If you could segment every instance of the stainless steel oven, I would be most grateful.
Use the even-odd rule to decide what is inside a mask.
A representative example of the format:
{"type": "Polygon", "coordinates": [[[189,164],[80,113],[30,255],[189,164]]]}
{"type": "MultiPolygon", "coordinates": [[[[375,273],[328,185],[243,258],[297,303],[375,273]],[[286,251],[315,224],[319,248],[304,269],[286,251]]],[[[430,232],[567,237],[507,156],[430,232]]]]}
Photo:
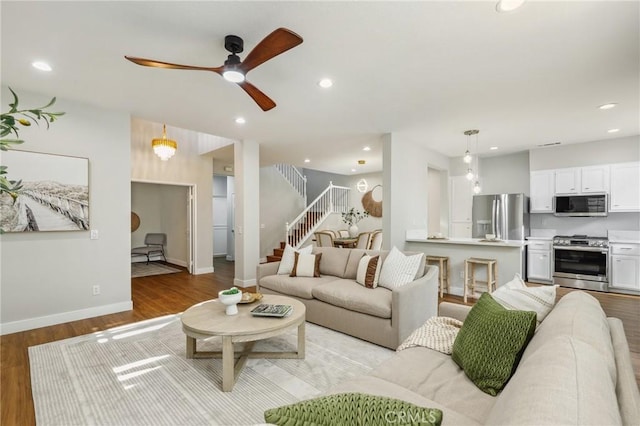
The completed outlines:
{"type": "Polygon", "coordinates": [[[569,287],[602,291],[608,291],[608,239],[603,237],[589,237],[585,235],[574,235],[572,236],[556,236],[553,241],[554,261],[554,283],[562,286],[569,287]]]}

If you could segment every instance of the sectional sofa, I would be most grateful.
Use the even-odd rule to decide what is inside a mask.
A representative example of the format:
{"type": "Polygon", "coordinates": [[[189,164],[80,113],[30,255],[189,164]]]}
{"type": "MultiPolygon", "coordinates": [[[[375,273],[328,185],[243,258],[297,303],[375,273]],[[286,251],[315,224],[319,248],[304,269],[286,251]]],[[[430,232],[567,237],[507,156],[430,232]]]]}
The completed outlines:
{"type": "MultiPolygon", "coordinates": [[[[576,291],[563,296],[540,325],[525,350],[518,366],[510,380],[496,397],[480,391],[450,356],[424,347],[414,347],[400,351],[369,374],[346,381],[331,390],[329,394],[357,392],[395,398],[424,407],[442,409],[444,425],[640,425],[640,397],[621,320],[606,317],[598,301],[587,293],[576,291]]],[[[443,302],[440,306],[440,315],[464,320],[471,308],[443,302]]]]}
{"type": "Polygon", "coordinates": [[[267,294],[286,295],[297,299],[306,305],[306,320],[395,350],[406,337],[429,318],[437,314],[438,294],[438,267],[425,265],[423,260],[413,281],[394,290],[380,287],[368,288],[356,283],[356,274],[359,262],[364,254],[379,255],[383,266],[389,251],[377,251],[323,247],[315,247],[313,253],[322,255],[319,267],[320,277],[291,277],[287,275],[278,275],[279,262],[260,264],[257,268],[257,287],[260,292],[267,294]]]}

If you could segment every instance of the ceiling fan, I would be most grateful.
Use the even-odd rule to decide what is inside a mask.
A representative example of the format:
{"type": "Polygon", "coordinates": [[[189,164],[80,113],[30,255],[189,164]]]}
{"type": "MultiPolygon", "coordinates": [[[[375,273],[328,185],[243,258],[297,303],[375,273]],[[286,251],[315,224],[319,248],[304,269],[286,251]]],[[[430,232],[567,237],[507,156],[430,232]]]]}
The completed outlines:
{"type": "Polygon", "coordinates": [[[226,35],[224,48],[231,53],[221,67],[207,67],[184,65],[177,64],[129,56],[125,56],[126,59],[138,65],[170,69],[211,71],[223,76],[226,80],[238,84],[265,112],[276,106],[275,102],[256,87],[246,80],[246,74],[253,69],[276,56],[302,43],[303,39],[295,33],[285,28],[278,28],[267,36],[241,61],[237,54],[243,52],[243,39],[234,35],[226,35]]]}

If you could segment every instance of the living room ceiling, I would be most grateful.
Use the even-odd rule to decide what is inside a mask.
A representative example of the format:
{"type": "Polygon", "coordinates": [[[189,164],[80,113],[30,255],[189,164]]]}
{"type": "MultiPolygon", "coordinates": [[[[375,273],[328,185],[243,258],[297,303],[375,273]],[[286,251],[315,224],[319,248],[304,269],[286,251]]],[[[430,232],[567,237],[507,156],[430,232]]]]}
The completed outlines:
{"type": "Polygon", "coordinates": [[[484,156],[530,149],[549,142],[578,143],[640,134],[640,9],[637,1],[529,2],[513,13],[497,13],[493,2],[13,2],[0,2],[2,46],[1,83],[17,90],[27,90],[124,111],[144,119],[234,139],[258,140],[263,164],[282,162],[343,174],[370,172],[381,170],[381,135],[394,132],[447,156],[461,156],[467,147],[463,130],[479,129],[479,152],[484,156]],[[304,43],[252,70],[247,79],[275,101],[278,107],[264,113],[240,88],[209,72],[155,69],[137,66],[124,59],[124,54],[183,64],[219,67],[227,57],[223,36],[234,33],[245,40],[243,59],[262,38],[278,27],[287,27],[303,37],[304,43]],[[48,61],[54,70],[46,74],[31,67],[33,60],[48,61]],[[335,81],[331,89],[321,89],[316,83],[325,76],[335,81]],[[603,112],[597,106],[616,101],[617,107],[603,112]],[[242,126],[234,122],[239,115],[247,120],[242,126]],[[358,159],[368,160],[364,166],[356,165],[358,159]]]}

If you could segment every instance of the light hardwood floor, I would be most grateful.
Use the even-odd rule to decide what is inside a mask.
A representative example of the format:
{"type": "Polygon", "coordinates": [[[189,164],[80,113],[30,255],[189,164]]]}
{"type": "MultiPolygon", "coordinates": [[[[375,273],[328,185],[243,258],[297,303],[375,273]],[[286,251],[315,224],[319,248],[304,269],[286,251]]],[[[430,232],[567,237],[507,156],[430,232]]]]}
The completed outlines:
{"type": "MultiPolygon", "coordinates": [[[[85,334],[164,315],[181,312],[196,303],[217,297],[217,292],[232,285],[234,272],[233,263],[217,258],[214,263],[216,273],[193,276],[184,271],[174,274],[137,278],[132,280],[132,298],[134,307],[132,311],[108,315],[7,335],[0,337],[0,425],[5,426],[19,425],[35,425],[35,417],[31,389],[28,353],[28,347],[85,334]]],[[[634,297],[600,293],[592,293],[601,303],[607,315],[617,317],[622,319],[633,356],[636,379],[640,384],[640,297],[634,297]]],[[[444,300],[462,304],[462,298],[445,295],[444,300]]],[[[561,289],[558,298],[571,290],[561,289]]]]}

